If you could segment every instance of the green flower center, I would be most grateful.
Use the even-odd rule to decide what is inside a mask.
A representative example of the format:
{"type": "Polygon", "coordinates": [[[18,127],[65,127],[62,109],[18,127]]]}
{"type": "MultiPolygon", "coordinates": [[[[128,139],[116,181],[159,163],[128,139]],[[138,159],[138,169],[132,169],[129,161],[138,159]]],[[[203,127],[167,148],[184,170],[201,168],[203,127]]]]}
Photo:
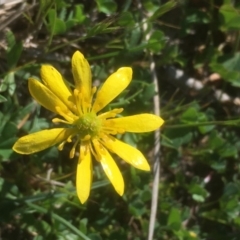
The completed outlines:
{"type": "Polygon", "coordinates": [[[87,137],[92,138],[98,135],[101,128],[101,120],[98,118],[97,117],[95,113],[86,113],[78,119],[75,123],[75,124],[79,130],[79,134],[81,139],[83,139],[87,137]]]}

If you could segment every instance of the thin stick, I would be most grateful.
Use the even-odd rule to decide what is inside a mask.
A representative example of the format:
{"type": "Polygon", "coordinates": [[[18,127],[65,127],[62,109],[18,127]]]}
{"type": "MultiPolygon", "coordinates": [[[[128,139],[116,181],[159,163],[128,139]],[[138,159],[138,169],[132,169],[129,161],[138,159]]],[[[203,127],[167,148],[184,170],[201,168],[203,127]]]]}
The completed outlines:
{"type": "MultiPolygon", "coordinates": [[[[155,142],[154,149],[154,156],[153,175],[154,173],[153,180],[152,196],[151,207],[150,219],[148,235],[148,240],[152,240],[154,235],[154,230],[156,218],[158,202],[158,190],[159,186],[160,170],[160,130],[156,130],[154,134],[154,144],[155,142]]],[[[154,113],[159,116],[160,116],[160,101],[159,94],[158,81],[155,66],[156,68],[155,63],[151,54],[150,57],[150,62],[151,60],[150,68],[152,76],[152,80],[154,84],[155,91],[155,95],[153,100],[154,104],[154,113]]]]}
{"type": "MultiPolygon", "coordinates": [[[[154,154],[153,175],[153,184],[152,193],[151,206],[150,219],[148,233],[148,240],[153,240],[154,234],[154,229],[156,220],[158,201],[158,193],[160,174],[160,130],[156,130],[154,134],[154,154]]],[[[154,85],[155,95],[153,99],[154,109],[154,114],[158,116],[160,116],[160,100],[159,93],[158,80],[156,72],[156,65],[153,56],[154,55],[150,52],[149,51],[150,69],[152,77],[152,81],[154,85]]],[[[141,1],[138,1],[138,7],[140,11],[142,14],[142,22],[144,22],[143,27],[143,31],[148,34],[146,34],[145,38],[147,42],[148,41],[150,37],[151,31],[147,33],[148,28],[147,24],[149,24],[145,20],[143,16],[142,6],[141,1]]]]}

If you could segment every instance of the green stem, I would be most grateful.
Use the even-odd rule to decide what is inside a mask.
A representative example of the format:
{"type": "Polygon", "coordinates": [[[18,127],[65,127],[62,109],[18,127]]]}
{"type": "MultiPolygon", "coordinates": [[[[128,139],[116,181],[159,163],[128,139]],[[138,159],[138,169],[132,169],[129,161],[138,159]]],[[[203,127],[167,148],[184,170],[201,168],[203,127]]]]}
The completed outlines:
{"type": "Polygon", "coordinates": [[[169,129],[180,128],[197,127],[201,126],[216,125],[221,125],[230,126],[232,125],[237,126],[239,124],[240,127],[240,118],[239,120],[235,120],[219,121],[210,121],[198,123],[187,123],[181,124],[169,125],[165,124],[164,127],[165,128],[169,129]]]}

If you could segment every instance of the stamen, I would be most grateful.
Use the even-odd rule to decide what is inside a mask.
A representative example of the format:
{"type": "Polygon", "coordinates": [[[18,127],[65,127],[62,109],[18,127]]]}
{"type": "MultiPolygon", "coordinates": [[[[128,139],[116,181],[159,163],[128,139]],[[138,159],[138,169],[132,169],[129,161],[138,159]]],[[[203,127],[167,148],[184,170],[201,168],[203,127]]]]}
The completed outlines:
{"type": "Polygon", "coordinates": [[[77,144],[79,143],[79,137],[74,144],[70,152],[70,156],[68,157],[73,158],[74,157],[77,144]]]}
{"type": "Polygon", "coordinates": [[[71,138],[75,135],[73,134],[69,136],[66,141],[69,143],[73,141],[72,140],[71,138]]]}
{"type": "Polygon", "coordinates": [[[68,115],[58,106],[55,107],[55,108],[58,114],[65,118],[71,125],[73,123],[75,119],[74,119],[68,115]]]}
{"type": "Polygon", "coordinates": [[[91,93],[89,101],[90,105],[89,111],[93,110],[92,109],[92,105],[93,97],[97,90],[97,87],[95,86],[91,89],[91,93]]]}
{"type": "Polygon", "coordinates": [[[95,139],[95,140],[92,141],[94,147],[97,154],[100,158],[101,160],[101,155],[105,155],[106,154],[106,150],[105,149],[99,141],[95,139]]]}
{"type": "Polygon", "coordinates": [[[81,143],[80,148],[80,161],[82,161],[84,157],[87,153],[88,148],[90,147],[90,143],[81,143]]]}
{"type": "Polygon", "coordinates": [[[81,108],[80,94],[79,90],[75,89],[74,90],[74,94],[76,105],[76,106],[78,113],[79,116],[83,115],[83,112],[81,108]]]}
{"type": "Polygon", "coordinates": [[[91,93],[91,97],[93,97],[93,96],[96,92],[97,91],[97,87],[95,86],[93,87],[92,88],[91,93]]]}
{"type": "Polygon", "coordinates": [[[58,150],[61,151],[62,151],[66,142],[67,141],[64,141],[58,145],[58,150]]]}
{"type": "Polygon", "coordinates": [[[90,146],[90,150],[95,159],[95,160],[100,161],[99,155],[98,155],[92,145],[93,144],[88,145],[90,146]]]}
{"type": "Polygon", "coordinates": [[[52,121],[54,123],[59,123],[72,124],[67,121],[57,118],[53,118],[52,121]]]}
{"type": "Polygon", "coordinates": [[[69,143],[72,142],[72,137],[76,136],[74,135],[76,134],[73,134],[71,135],[65,140],[58,145],[58,150],[61,151],[62,151],[64,147],[67,142],[69,143]]]}
{"type": "Polygon", "coordinates": [[[103,113],[99,115],[98,114],[98,118],[103,119],[112,118],[116,117],[116,115],[120,113],[125,109],[121,108],[116,109],[118,108],[111,110],[107,112],[103,113]]]}
{"type": "Polygon", "coordinates": [[[91,139],[91,135],[88,134],[81,139],[83,141],[87,141],[91,139]]]}
{"type": "Polygon", "coordinates": [[[102,129],[102,131],[108,134],[116,135],[117,134],[122,134],[126,132],[125,129],[121,128],[109,127],[103,126],[102,129]]]}
{"type": "Polygon", "coordinates": [[[102,157],[102,155],[105,155],[106,154],[105,150],[101,144],[100,144],[98,140],[93,140],[92,142],[93,146],[91,146],[91,151],[97,161],[100,161],[102,157]]]}
{"type": "MultiPolygon", "coordinates": [[[[88,96],[85,92],[83,92],[82,99],[81,98],[82,102],[81,100],[83,112],[86,113],[90,112],[91,104],[90,100],[88,96]]],[[[91,96],[90,97],[91,99],[91,96]]]]}
{"type": "Polygon", "coordinates": [[[101,138],[100,137],[99,141],[104,147],[104,143],[110,140],[113,141],[116,139],[112,136],[108,134],[102,133],[101,138]]]}

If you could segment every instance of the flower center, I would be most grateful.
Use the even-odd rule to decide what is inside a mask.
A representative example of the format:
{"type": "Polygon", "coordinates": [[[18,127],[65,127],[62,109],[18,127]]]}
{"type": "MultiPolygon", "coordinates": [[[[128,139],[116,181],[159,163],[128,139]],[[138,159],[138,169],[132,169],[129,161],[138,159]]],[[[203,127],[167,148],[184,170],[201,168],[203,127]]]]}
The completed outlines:
{"type": "Polygon", "coordinates": [[[79,133],[80,139],[85,140],[92,138],[98,135],[99,132],[101,128],[101,123],[102,121],[97,117],[95,113],[86,113],[78,119],[75,123],[75,124],[79,130],[79,133]]]}

